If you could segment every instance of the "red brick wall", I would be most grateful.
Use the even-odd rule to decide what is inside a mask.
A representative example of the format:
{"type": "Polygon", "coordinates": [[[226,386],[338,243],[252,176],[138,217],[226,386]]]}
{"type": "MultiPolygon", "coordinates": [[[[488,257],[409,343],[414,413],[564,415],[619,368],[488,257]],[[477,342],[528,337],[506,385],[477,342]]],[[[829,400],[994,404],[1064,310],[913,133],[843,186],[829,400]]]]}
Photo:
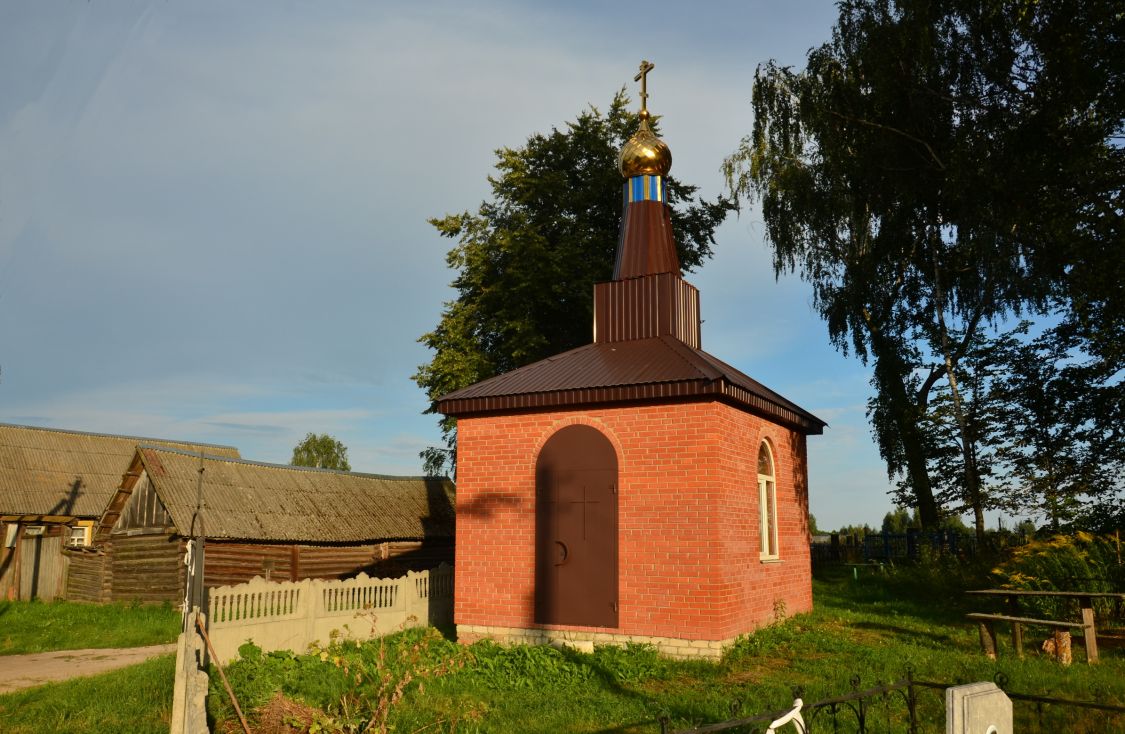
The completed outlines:
{"type": "Polygon", "coordinates": [[[776,610],[791,614],[811,609],[804,436],[726,405],[712,402],[610,408],[460,419],[458,426],[456,624],[535,628],[534,618],[535,490],[534,467],[539,448],[562,426],[580,422],[598,428],[614,444],[619,460],[619,533],[620,627],[615,629],[551,627],[704,640],[725,640],[774,620],[776,610]],[[775,456],[781,562],[759,562],[757,453],[760,440],[769,439],[775,456]]]}

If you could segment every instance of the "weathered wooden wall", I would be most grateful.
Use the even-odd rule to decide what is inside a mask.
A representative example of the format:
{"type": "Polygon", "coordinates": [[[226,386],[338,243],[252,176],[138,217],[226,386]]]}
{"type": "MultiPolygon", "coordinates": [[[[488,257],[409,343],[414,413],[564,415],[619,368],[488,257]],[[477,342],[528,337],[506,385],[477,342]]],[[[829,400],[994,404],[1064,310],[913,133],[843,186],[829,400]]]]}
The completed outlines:
{"type": "Polygon", "coordinates": [[[41,535],[28,536],[25,531],[19,542],[19,599],[26,601],[34,599],[49,601],[64,597],[65,593],[66,560],[61,553],[63,539],[61,527],[46,525],[41,535]]]}
{"type": "Polygon", "coordinates": [[[62,550],[68,537],[69,528],[58,524],[46,523],[0,523],[0,540],[6,540],[9,527],[15,528],[16,535],[13,548],[0,548],[0,599],[24,600],[37,599],[45,601],[68,597],[69,558],[62,550]],[[28,535],[28,526],[34,527],[43,526],[43,531],[34,535],[28,535]]]}
{"type": "Polygon", "coordinates": [[[400,573],[406,571],[421,571],[435,568],[442,563],[454,565],[454,538],[438,538],[424,541],[407,541],[389,542],[381,545],[385,550],[382,554],[385,560],[377,560],[373,569],[367,571],[368,575],[377,576],[385,576],[389,573],[400,573]]]}
{"type": "Polygon", "coordinates": [[[205,545],[205,586],[210,587],[239,584],[258,576],[276,581],[293,581],[292,571],[294,558],[293,547],[288,545],[272,545],[209,541],[205,545]]]}
{"type": "Polygon", "coordinates": [[[371,568],[374,563],[383,556],[379,544],[366,544],[357,546],[298,546],[299,558],[298,579],[338,579],[353,576],[363,570],[371,568]]]}
{"type": "Polygon", "coordinates": [[[155,534],[113,535],[110,556],[111,580],[111,599],[115,601],[129,601],[138,600],[142,602],[181,601],[183,597],[185,567],[183,563],[182,541],[178,537],[155,534]]]}
{"type": "MultiPolygon", "coordinates": [[[[372,576],[396,577],[411,571],[426,570],[454,560],[452,539],[443,538],[430,541],[404,541],[345,546],[322,546],[236,542],[212,540],[206,543],[205,583],[208,588],[244,583],[256,577],[279,581],[350,578],[363,571],[372,576]]],[[[103,546],[105,556],[72,553],[71,590],[67,597],[78,600],[99,600],[156,602],[168,600],[178,602],[182,599],[185,577],[183,560],[186,541],[174,535],[150,533],[133,535],[114,534],[111,541],[103,546]],[[102,569],[96,568],[96,557],[101,559],[102,569]]]]}
{"type": "Polygon", "coordinates": [[[243,583],[257,576],[277,581],[312,579],[337,579],[351,577],[362,571],[372,575],[400,575],[408,571],[419,571],[433,568],[442,563],[453,564],[453,541],[445,538],[429,541],[410,541],[377,543],[349,546],[325,546],[208,541],[206,549],[206,583],[208,587],[243,583]]]}
{"type": "Polygon", "coordinates": [[[111,579],[107,571],[107,555],[100,551],[82,551],[74,549],[67,549],[62,552],[69,560],[69,567],[67,575],[67,589],[66,598],[71,601],[102,602],[109,599],[111,591],[111,579]]]}

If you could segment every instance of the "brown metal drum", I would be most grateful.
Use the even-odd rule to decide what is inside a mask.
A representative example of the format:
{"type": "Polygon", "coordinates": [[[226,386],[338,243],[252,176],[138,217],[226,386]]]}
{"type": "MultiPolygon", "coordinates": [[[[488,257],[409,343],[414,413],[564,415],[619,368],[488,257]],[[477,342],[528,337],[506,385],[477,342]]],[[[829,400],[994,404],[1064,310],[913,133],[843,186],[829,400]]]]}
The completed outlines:
{"type": "Polygon", "coordinates": [[[537,623],[609,627],[618,625],[618,563],[617,456],[610,441],[594,428],[582,424],[563,428],[551,437],[541,451],[536,464],[537,511],[535,619],[537,623]]]}

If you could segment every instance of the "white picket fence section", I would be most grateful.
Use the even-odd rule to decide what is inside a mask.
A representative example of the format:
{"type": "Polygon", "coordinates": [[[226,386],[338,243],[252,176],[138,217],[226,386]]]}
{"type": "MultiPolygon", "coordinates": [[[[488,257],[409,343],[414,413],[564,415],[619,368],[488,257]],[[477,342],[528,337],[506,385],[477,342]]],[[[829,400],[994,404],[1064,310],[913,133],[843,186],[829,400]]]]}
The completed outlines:
{"type": "Polygon", "coordinates": [[[264,651],[285,650],[304,652],[312,642],[327,644],[334,636],[350,639],[364,640],[409,627],[427,625],[451,625],[453,605],[453,567],[443,564],[429,571],[411,572],[399,579],[377,579],[361,574],[350,580],[307,580],[295,582],[276,582],[257,577],[246,583],[209,589],[209,633],[219,662],[225,663],[238,657],[238,647],[250,639],[264,651]]]}

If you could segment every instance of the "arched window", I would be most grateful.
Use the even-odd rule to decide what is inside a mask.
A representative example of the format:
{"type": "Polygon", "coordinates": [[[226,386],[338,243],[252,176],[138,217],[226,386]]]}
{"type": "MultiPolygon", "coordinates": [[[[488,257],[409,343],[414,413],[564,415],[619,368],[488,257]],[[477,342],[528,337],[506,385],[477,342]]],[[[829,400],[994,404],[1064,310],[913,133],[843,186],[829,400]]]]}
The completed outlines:
{"type": "Polygon", "coordinates": [[[763,440],[759,448],[757,466],[759,497],[760,539],[760,560],[774,560],[779,558],[776,488],[774,463],[769,444],[763,440]]]}

